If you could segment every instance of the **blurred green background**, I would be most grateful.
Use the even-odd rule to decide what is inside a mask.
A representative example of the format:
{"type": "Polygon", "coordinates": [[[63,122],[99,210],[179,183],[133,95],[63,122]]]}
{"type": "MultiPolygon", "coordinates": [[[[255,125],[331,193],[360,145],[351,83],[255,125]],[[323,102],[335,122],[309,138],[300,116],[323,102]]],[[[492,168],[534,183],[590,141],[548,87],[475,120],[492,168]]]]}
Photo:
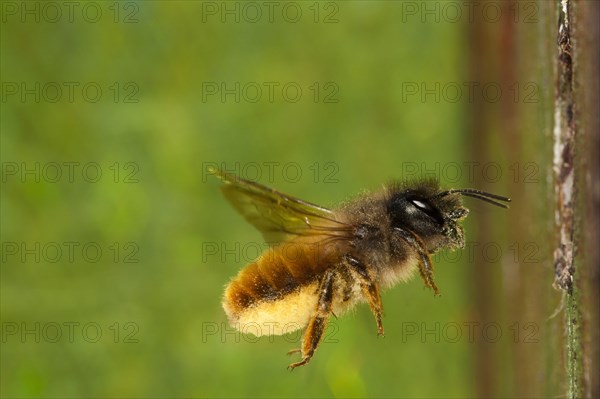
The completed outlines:
{"type": "Polygon", "coordinates": [[[527,291],[551,304],[538,313],[520,301],[513,281],[531,270],[541,287],[553,281],[543,237],[533,221],[545,216],[543,205],[532,208],[527,199],[546,192],[544,158],[539,153],[548,134],[546,70],[532,61],[524,66],[518,54],[547,54],[536,39],[544,29],[544,8],[535,2],[536,23],[523,24],[530,9],[521,10],[516,22],[507,9],[500,23],[479,22],[490,35],[478,39],[465,13],[457,23],[451,8],[421,15],[428,5],[418,2],[274,2],[272,15],[265,3],[172,1],[81,3],[73,9],[54,3],[61,16],[43,2],[2,2],[1,61],[2,86],[1,121],[2,141],[1,396],[8,397],[469,397],[482,395],[480,352],[487,344],[496,355],[486,360],[493,383],[487,394],[496,396],[561,394],[549,378],[557,372],[546,355],[553,346],[548,321],[559,295],[527,291]],[[326,340],[308,366],[289,373],[287,351],[298,346],[299,336],[254,338],[232,332],[219,303],[225,284],[264,246],[260,234],[242,220],[220,195],[218,181],[205,173],[208,164],[216,164],[303,199],[331,207],[364,189],[375,190],[386,182],[434,170],[445,186],[474,186],[514,197],[511,212],[468,201],[467,241],[481,243],[476,218],[485,217],[501,254],[482,264],[467,255],[436,255],[436,280],[443,296],[435,299],[418,278],[384,293],[386,339],[377,339],[374,320],[366,304],[332,322],[326,340]],[[484,332],[478,318],[477,277],[481,267],[493,274],[495,310],[486,317],[500,328],[500,337],[492,343],[496,328],[484,332]],[[515,72],[498,101],[469,100],[465,83],[479,79],[504,84],[496,76],[509,65],[515,72]],[[425,95],[406,92],[424,83],[435,90],[436,82],[449,89],[457,85],[464,90],[457,100],[450,92],[425,95]],[[471,170],[465,162],[494,163],[503,175],[487,181],[480,165],[471,170]],[[515,363],[534,371],[529,388],[514,374],[515,363]],[[479,109],[491,110],[485,133],[474,128],[479,109]],[[504,56],[500,30],[510,31],[515,53],[504,56]],[[479,57],[473,39],[489,40],[491,58],[479,57]],[[500,123],[508,102],[517,132],[500,123]],[[514,44],[517,37],[533,39],[522,48],[514,44]],[[538,355],[524,359],[518,354],[529,351],[538,355]],[[536,102],[522,101],[534,92],[536,102]],[[483,142],[484,152],[472,143],[483,142]]]}

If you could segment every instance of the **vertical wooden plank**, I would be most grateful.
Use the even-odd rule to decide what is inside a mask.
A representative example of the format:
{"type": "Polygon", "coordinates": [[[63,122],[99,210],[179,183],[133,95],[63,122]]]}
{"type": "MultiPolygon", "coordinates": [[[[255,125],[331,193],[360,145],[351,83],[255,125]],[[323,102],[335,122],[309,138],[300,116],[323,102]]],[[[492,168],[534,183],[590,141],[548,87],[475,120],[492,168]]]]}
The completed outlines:
{"type": "MultiPolygon", "coordinates": [[[[580,359],[573,359],[574,366],[580,366],[580,375],[571,374],[572,395],[579,394],[584,397],[593,398],[600,394],[600,382],[598,376],[600,372],[600,331],[599,309],[600,301],[600,229],[599,225],[600,215],[600,51],[599,37],[600,3],[593,1],[578,1],[573,4],[572,10],[574,55],[573,70],[574,79],[575,125],[577,129],[576,156],[576,187],[578,198],[575,207],[575,288],[576,294],[572,314],[567,314],[567,326],[570,315],[580,315],[579,336],[572,337],[573,349],[580,349],[580,359]],[[579,344],[574,340],[580,338],[579,344]]],[[[571,356],[578,355],[574,351],[571,356]]]]}

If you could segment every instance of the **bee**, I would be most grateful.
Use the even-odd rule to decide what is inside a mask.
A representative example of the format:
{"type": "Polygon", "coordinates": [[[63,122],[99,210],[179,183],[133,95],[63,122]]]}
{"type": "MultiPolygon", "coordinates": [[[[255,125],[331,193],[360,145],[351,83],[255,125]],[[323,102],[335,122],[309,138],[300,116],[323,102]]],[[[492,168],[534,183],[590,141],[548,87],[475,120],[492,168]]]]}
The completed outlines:
{"type": "Polygon", "coordinates": [[[461,204],[463,195],[505,208],[509,198],[474,189],[441,189],[436,179],[387,184],[381,191],[360,196],[332,210],[293,197],[262,185],[213,168],[211,172],[223,181],[222,191],[226,198],[245,219],[259,230],[270,247],[256,260],[245,267],[230,281],[225,290],[222,305],[230,323],[236,329],[256,335],[281,335],[304,328],[301,348],[288,353],[301,353],[301,360],[289,365],[290,370],[309,363],[321,341],[330,317],[340,315],[361,302],[367,302],[375,318],[378,335],[383,336],[381,291],[408,280],[418,271],[425,285],[437,296],[440,292],[434,280],[434,270],[430,255],[443,248],[454,249],[463,248],[465,243],[464,232],[460,223],[470,211],[461,204]]]}

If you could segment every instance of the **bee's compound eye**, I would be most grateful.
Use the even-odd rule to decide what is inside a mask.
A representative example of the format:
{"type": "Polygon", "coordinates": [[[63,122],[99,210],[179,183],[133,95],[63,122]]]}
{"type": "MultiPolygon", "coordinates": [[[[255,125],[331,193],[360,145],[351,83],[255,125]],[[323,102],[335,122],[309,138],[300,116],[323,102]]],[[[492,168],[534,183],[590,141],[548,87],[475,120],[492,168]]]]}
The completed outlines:
{"type": "Polygon", "coordinates": [[[409,200],[411,204],[424,213],[430,217],[439,224],[442,225],[444,222],[443,218],[439,211],[430,204],[428,200],[422,199],[413,198],[409,200]]]}
{"type": "Polygon", "coordinates": [[[413,205],[420,209],[424,211],[430,211],[431,209],[431,207],[426,203],[416,199],[412,199],[411,201],[413,205]]]}

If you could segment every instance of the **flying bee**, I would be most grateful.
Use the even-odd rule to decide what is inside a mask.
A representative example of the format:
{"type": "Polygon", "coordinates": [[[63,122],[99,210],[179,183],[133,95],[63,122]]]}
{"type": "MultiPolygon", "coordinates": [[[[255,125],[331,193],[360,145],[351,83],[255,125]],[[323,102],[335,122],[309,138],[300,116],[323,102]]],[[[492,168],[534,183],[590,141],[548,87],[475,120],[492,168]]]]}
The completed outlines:
{"type": "Polygon", "coordinates": [[[360,302],[367,302],[373,312],[377,326],[378,335],[383,335],[381,290],[407,280],[418,271],[426,287],[432,289],[435,295],[440,295],[434,280],[433,265],[429,256],[442,248],[456,249],[465,247],[464,231],[459,223],[469,212],[462,204],[462,196],[472,197],[506,209],[509,198],[473,189],[458,189],[442,190],[436,180],[420,180],[408,183],[395,183],[385,186],[380,192],[364,195],[332,210],[287,195],[257,183],[240,178],[217,169],[210,170],[225,183],[221,188],[225,196],[244,217],[263,234],[266,242],[272,245],[257,260],[243,268],[226,287],[222,304],[230,324],[239,330],[258,335],[280,335],[305,328],[301,348],[289,352],[302,354],[301,361],[290,364],[289,369],[308,364],[320,343],[331,315],[340,315],[360,302]]]}

